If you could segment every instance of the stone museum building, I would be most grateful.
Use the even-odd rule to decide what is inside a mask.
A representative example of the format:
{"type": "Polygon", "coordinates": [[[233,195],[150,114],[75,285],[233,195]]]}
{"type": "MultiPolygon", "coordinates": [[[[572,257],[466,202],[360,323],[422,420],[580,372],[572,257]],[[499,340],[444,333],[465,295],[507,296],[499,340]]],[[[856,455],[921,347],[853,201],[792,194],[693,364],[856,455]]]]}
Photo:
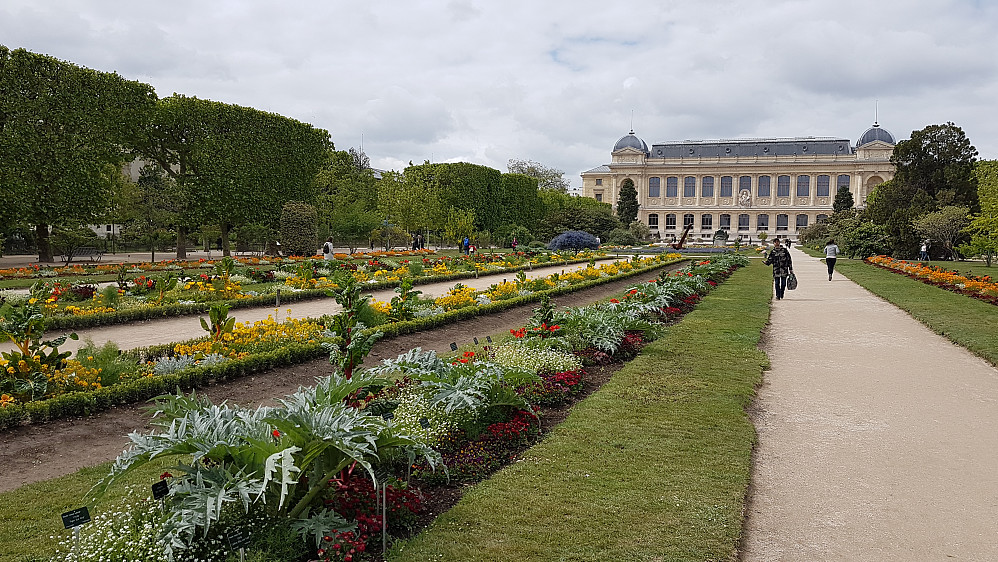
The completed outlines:
{"type": "Polygon", "coordinates": [[[653,236],[666,240],[679,239],[687,225],[693,225],[687,240],[711,240],[716,230],[727,230],[729,240],[754,241],[764,231],[769,238],[795,238],[799,230],[832,215],[834,198],[840,185],[848,187],[858,208],[863,208],[868,195],[875,186],[894,177],[890,156],[896,143],[892,133],[874,123],[854,145],[846,138],[816,137],[674,141],[654,144],[650,147],[632,131],[617,141],[612,150],[610,163],[582,172],[583,195],[616,206],[621,183],[628,179],[632,180],[638,193],[639,220],[648,225],[653,236]]]}

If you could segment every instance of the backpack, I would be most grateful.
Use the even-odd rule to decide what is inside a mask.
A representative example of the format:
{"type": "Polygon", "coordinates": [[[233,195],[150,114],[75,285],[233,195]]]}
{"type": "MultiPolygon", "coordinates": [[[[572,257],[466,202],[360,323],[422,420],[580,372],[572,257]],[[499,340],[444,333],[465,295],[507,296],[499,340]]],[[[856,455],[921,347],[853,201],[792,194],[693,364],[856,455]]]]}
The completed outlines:
{"type": "Polygon", "coordinates": [[[327,241],[323,246],[323,252],[324,254],[328,254],[330,253],[329,244],[327,241]]]}

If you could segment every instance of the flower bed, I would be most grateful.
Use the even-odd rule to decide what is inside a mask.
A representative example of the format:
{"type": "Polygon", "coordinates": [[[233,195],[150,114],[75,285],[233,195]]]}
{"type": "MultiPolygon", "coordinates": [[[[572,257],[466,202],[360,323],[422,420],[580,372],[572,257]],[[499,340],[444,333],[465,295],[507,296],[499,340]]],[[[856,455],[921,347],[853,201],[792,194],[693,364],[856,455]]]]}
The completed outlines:
{"type": "MultiPolygon", "coordinates": [[[[198,451],[193,461],[180,464],[175,474],[164,474],[170,491],[160,514],[127,506],[83,529],[83,554],[67,560],[94,560],[112,558],[128,545],[103,541],[115,529],[135,529],[132,542],[159,545],[162,552],[146,554],[146,560],[221,560],[222,553],[201,551],[200,545],[217,543],[234,529],[248,533],[259,560],[376,560],[382,529],[394,536],[406,535],[428,499],[452,483],[480,480],[517,457],[536,435],[538,407],[523,390],[539,384],[570,399],[578,391],[576,373],[543,371],[547,365],[579,364],[589,348],[619,358],[661,331],[666,308],[693,301],[742,264],[745,258],[725,257],[696,265],[701,273],[669,274],[636,286],[619,302],[558,311],[545,302],[519,336],[501,344],[546,352],[549,360],[523,365],[516,364],[517,353],[505,352],[506,367],[496,361],[501,355],[483,347],[448,360],[417,349],[369,369],[354,369],[352,377],[343,375],[350,344],[333,354],[334,374],[282,400],[277,407],[261,407],[254,410],[212,404],[202,397],[163,397],[158,403],[157,432],[131,435],[133,446],[119,458],[97,492],[151,459],[174,455],[184,460],[191,451],[198,451]],[[276,555],[267,550],[281,532],[299,550],[276,555]],[[373,491],[381,488],[387,499],[379,512],[373,491]],[[606,333],[594,333],[590,328],[597,323],[606,326],[606,333]],[[559,326],[557,330],[533,328],[559,326]]],[[[356,308],[355,300],[338,322],[342,327],[356,308]]]]}
{"type": "MultiPolygon", "coordinates": [[[[324,320],[298,320],[280,323],[270,318],[250,326],[237,325],[232,331],[219,335],[217,340],[210,336],[194,340],[133,351],[119,355],[116,348],[110,351],[111,359],[85,359],[93,352],[86,348],[76,359],[93,374],[89,378],[62,374],[60,364],[67,356],[56,357],[58,351],[48,352],[51,371],[42,371],[37,365],[20,370],[17,357],[5,355],[0,361],[0,389],[7,395],[0,404],[0,430],[27,421],[38,422],[76,415],[87,415],[117,405],[147,399],[177,387],[189,389],[263,370],[309,360],[323,354],[323,344],[330,340],[322,332],[326,325],[324,320]],[[109,360],[119,373],[116,377],[98,379],[102,370],[108,368],[109,360]],[[61,376],[74,384],[58,385],[49,383],[61,376]],[[44,385],[44,393],[33,390],[44,385]],[[27,381],[35,383],[29,389],[27,381]]],[[[512,298],[492,302],[475,300],[470,306],[448,311],[429,309],[430,314],[378,326],[376,330],[389,335],[410,333],[482,314],[493,313],[551,296],[585,288],[620,277],[632,275],[673,262],[676,256],[639,258],[632,263],[613,266],[616,275],[606,272],[581,276],[570,283],[557,274],[550,276],[558,280],[551,288],[533,292],[528,289],[512,298]]],[[[40,330],[36,330],[35,348],[44,349],[40,330]]],[[[33,356],[28,342],[23,342],[22,356],[33,356]]],[[[539,282],[536,287],[547,287],[549,283],[539,282]]],[[[595,272],[601,268],[588,267],[595,272]]]]}
{"type": "Polygon", "coordinates": [[[878,267],[954,292],[975,298],[998,306],[998,284],[988,276],[979,277],[975,276],[966,276],[954,271],[949,271],[937,266],[931,266],[920,263],[894,259],[887,256],[874,256],[866,259],[865,261],[878,267]]]}
{"type": "Polygon", "coordinates": [[[74,329],[180,315],[203,314],[213,303],[225,303],[234,308],[272,305],[280,292],[280,300],[285,303],[326,297],[329,290],[336,287],[335,277],[348,275],[373,290],[398,286],[403,278],[417,284],[476,277],[483,273],[515,272],[550,263],[577,263],[594,260],[602,254],[583,252],[573,255],[515,252],[488,256],[430,257],[423,250],[404,254],[400,252],[364,254],[367,260],[331,261],[304,259],[290,259],[271,270],[242,266],[259,258],[236,260],[228,258],[215,262],[205,261],[202,265],[213,270],[186,276],[176,276],[186,271],[176,264],[165,268],[167,273],[148,277],[139,269],[126,269],[122,266],[113,266],[118,273],[117,290],[110,286],[100,289],[92,284],[63,281],[40,281],[33,286],[29,296],[0,291],[0,305],[6,300],[15,304],[25,300],[39,304],[48,329],[74,329]],[[128,278],[133,273],[140,273],[138,277],[128,278]]]}

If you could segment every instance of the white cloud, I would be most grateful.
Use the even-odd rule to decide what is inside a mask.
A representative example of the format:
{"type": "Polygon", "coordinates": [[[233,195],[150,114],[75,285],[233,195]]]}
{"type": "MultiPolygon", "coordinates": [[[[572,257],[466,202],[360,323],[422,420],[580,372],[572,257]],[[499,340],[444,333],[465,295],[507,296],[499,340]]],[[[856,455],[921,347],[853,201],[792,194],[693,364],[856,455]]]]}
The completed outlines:
{"type": "Polygon", "coordinates": [[[875,100],[879,99],[880,122],[900,139],[926,125],[950,120],[962,126],[985,158],[998,158],[998,127],[992,107],[998,88],[993,52],[998,52],[998,9],[990,3],[956,0],[883,1],[841,0],[835,3],[788,0],[761,3],[684,1],[643,5],[569,0],[545,2],[464,0],[364,3],[316,0],[282,4],[261,1],[173,2],[169,5],[100,0],[48,1],[8,0],[0,10],[0,38],[9,47],[22,47],[150,83],[162,97],[176,92],[278,112],[329,130],[338,148],[363,145],[377,167],[400,168],[410,162],[467,160],[504,170],[509,158],[527,158],[562,169],[576,186],[579,172],[607,161],[612,144],[632,125],[647,142],[691,138],[808,135],[858,137],[873,120],[875,100]]]}

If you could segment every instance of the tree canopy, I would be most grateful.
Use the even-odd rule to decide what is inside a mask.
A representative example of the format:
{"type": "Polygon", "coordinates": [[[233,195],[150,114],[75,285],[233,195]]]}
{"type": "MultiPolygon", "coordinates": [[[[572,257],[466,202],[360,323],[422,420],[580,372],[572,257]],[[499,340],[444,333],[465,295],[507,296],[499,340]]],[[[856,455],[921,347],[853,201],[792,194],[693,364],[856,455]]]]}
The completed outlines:
{"type": "Polygon", "coordinates": [[[626,178],[621,183],[617,205],[617,216],[624,225],[628,225],[637,219],[639,205],[637,199],[637,192],[634,182],[630,178],[626,178]]]}
{"type": "Polygon", "coordinates": [[[155,105],[155,93],[150,85],[127,80],[116,74],[96,71],[22,49],[12,50],[0,45],[0,182],[5,188],[4,219],[35,226],[40,262],[50,262],[54,260],[48,240],[49,226],[71,226],[92,223],[105,213],[118,170],[128,158],[125,149],[155,105]]]}
{"type": "Polygon", "coordinates": [[[564,193],[569,189],[569,181],[564,178],[564,172],[558,169],[547,167],[537,162],[529,160],[509,159],[507,167],[510,174],[521,174],[532,177],[537,179],[538,184],[538,188],[557,191],[564,193]]]}
{"type": "Polygon", "coordinates": [[[926,192],[935,203],[936,208],[951,205],[963,205],[975,212],[978,207],[977,192],[974,168],[978,153],[961,128],[949,122],[943,125],[930,125],[921,130],[913,131],[910,139],[899,142],[892,153],[891,161],[896,167],[895,182],[926,192]]]}

